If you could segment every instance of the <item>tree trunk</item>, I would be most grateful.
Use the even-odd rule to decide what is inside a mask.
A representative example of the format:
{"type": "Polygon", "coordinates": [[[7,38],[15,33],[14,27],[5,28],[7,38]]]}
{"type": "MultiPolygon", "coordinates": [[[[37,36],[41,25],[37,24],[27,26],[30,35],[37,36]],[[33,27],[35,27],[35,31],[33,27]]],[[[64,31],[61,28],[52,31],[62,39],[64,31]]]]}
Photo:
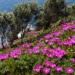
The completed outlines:
{"type": "Polygon", "coordinates": [[[1,36],[1,41],[3,49],[5,48],[3,41],[4,39],[4,31],[3,29],[2,38],[1,36]]]}
{"type": "Polygon", "coordinates": [[[24,38],[25,35],[25,32],[26,32],[27,22],[26,25],[25,24],[23,24],[22,32],[23,34],[22,34],[22,38],[24,38]],[[24,26],[25,25],[25,26],[24,26]]]}

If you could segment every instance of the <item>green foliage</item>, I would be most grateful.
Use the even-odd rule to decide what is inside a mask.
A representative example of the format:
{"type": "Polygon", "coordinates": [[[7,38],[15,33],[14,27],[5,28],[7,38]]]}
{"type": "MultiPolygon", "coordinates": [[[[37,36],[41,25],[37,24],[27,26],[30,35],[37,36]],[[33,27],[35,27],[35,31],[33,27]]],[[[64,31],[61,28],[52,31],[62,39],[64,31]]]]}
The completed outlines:
{"type": "Polygon", "coordinates": [[[44,27],[45,29],[52,26],[50,25],[53,23],[55,23],[62,18],[68,16],[69,14],[67,10],[67,6],[65,2],[65,0],[46,0],[44,6],[43,14],[40,16],[42,16],[41,19],[38,19],[37,26],[37,28],[40,29],[44,27]],[[40,27],[41,28],[39,28],[39,27],[40,27]]]}
{"type": "Polygon", "coordinates": [[[41,7],[35,2],[30,2],[26,3],[21,3],[15,7],[13,12],[15,16],[18,26],[20,26],[21,31],[25,30],[24,31],[23,37],[24,37],[26,28],[27,26],[27,24],[30,20],[32,16],[40,12],[41,8],[40,10],[41,7]]]}
{"type": "Polygon", "coordinates": [[[70,14],[73,16],[75,16],[75,4],[72,4],[71,8],[70,6],[70,14]]]}
{"type": "Polygon", "coordinates": [[[40,12],[41,9],[42,11],[42,7],[39,5],[38,4],[38,3],[34,1],[35,2],[30,2],[28,3],[29,5],[30,10],[31,8],[31,12],[34,16],[35,15],[40,12]]]}
{"type": "MultiPolygon", "coordinates": [[[[18,74],[23,75],[34,75],[35,73],[33,69],[39,64],[42,64],[44,68],[45,64],[44,61],[47,60],[51,61],[49,62],[55,61],[57,66],[61,66],[63,68],[63,71],[61,72],[57,72],[53,69],[50,69],[50,74],[53,75],[51,74],[56,75],[66,75],[64,74],[69,75],[64,71],[64,69],[65,71],[68,66],[73,67],[74,71],[75,70],[74,66],[75,64],[71,62],[70,58],[71,59],[74,55],[75,57],[75,53],[72,52],[71,50],[73,50],[75,52],[75,47],[74,45],[72,46],[68,46],[64,45],[58,46],[56,42],[53,42],[55,43],[51,46],[46,43],[45,42],[46,38],[45,38],[39,42],[45,44],[45,47],[49,48],[47,49],[53,48],[55,49],[57,47],[61,47],[63,51],[64,50],[68,51],[67,52],[67,55],[63,56],[63,58],[61,59],[55,58],[57,57],[52,58],[48,58],[45,54],[41,53],[35,54],[36,53],[30,54],[26,53],[25,55],[22,50],[22,53],[24,54],[19,55],[18,58],[14,58],[10,57],[4,60],[1,60],[0,63],[0,70],[1,68],[0,73],[0,75],[9,75],[9,73],[12,75],[20,75],[18,74]]],[[[28,43],[30,42],[32,43],[32,47],[31,48],[35,47],[37,43],[33,42],[36,41],[38,42],[39,39],[44,37],[44,35],[52,33],[52,31],[53,31],[57,28],[50,28],[52,29],[48,28],[50,29],[44,30],[45,29],[41,30],[37,35],[38,35],[35,39],[34,37],[28,41],[26,40],[24,41],[28,43]]],[[[64,41],[68,40],[64,37],[69,36],[71,36],[75,34],[73,31],[73,29],[66,31],[64,31],[64,33],[59,35],[60,39],[61,38],[63,39],[59,41],[64,41]]],[[[18,41],[18,44],[11,50],[14,50],[18,48],[19,46],[18,47],[16,46],[20,43],[18,41]]],[[[40,75],[38,74],[44,75],[44,73],[42,72],[38,72],[40,73],[36,73],[36,75],[40,75]]],[[[40,46],[39,51],[43,49],[42,48],[44,47],[40,46]]],[[[61,31],[58,29],[61,29],[60,25],[57,30],[57,31],[61,31]]],[[[24,47],[24,49],[28,50],[28,48],[24,47]]],[[[59,20],[58,24],[60,22],[59,20]]],[[[53,38],[52,36],[51,40],[53,38]]],[[[1,51],[0,54],[2,54],[1,51]]],[[[28,33],[27,35],[29,36],[28,33]]],[[[24,42],[23,39],[22,41],[24,42]]]]}
{"type": "Polygon", "coordinates": [[[9,12],[7,13],[6,11],[2,12],[0,12],[0,27],[4,28],[3,29],[3,37],[5,34],[8,38],[8,41],[11,45],[13,41],[13,40],[17,39],[17,35],[19,32],[24,30],[24,33],[27,26],[27,22],[28,23],[32,16],[40,12],[41,8],[36,2],[29,2],[27,3],[20,3],[19,5],[15,6],[15,7],[13,12],[9,12]],[[8,25],[10,26],[10,30],[8,32],[6,29],[8,25]]]}

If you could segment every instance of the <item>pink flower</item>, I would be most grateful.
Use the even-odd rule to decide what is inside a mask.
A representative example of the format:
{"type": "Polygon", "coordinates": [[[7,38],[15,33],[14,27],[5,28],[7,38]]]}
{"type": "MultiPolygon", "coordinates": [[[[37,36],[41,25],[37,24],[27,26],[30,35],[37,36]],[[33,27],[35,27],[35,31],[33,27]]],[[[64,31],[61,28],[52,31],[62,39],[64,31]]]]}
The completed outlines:
{"type": "Polygon", "coordinates": [[[43,36],[48,39],[52,37],[53,35],[52,34],[48,34],[48,35],[43,36]]]}
{"type": "Polygon", "coordinates": [[[75,29],[72,30],[75,32],[75,29]]]}
{"type": "Polygon", "coordinates": [[[36,66],[41,69],[42,68],[44,67],[41,65],[36,66]]]}
{"type": "Polygon", "coordinates": [[[73,38],[71,39],[75,39],[75,35],[71,37],[73,38]]]}
{"type": "Polygon", "coordinates": [[[56,48],[57,51],[61,51],[61,48],[59,47],[56,48]]]}
{"type": "Polygon", "coordinates": [[[40,70],[40,68],[36,67],[34,69],[35,72],[39,72],[40,70]]]}
{"type": "Polygon", "coordinates": [[[72,21],[71,24],[74,24],[74,21],[72,21]]]}
{"type": "Polygon", "coordinates": [[[60,53],[63,53],[65,55],[68,53],[64,50],[61,50],[60,53]]]}
{"type": "Polygon", "coordinates": [[[50,69],[48,68],[44,68],[43,71],[46,75],[47,74],[50,72],[50,69]]]}
{"type": "Polygon", "coordinates": [[[49,40],[45,40],[46,44],[49,40]]]}
{"type": "Polygon", "coordinates": [[[65,45],[68,45],[68,42],[66,41],[61,42],[65,45]]]}
{"type": "Polygon", "coordinates": [[[29,46],[32,46],[32,43],[29,43],[29,46]]]}
{"type": "Polygon", "coordinates": [[[34,33],[36,34],[40,32],[41,31],[35,31],[34,33]]]}
{"type": "Polygon", "coordinates": [[[41,43],[37,43],[37,46],[45,46],[45,44],[41,43]]]}
{"type": "Polygon", "coordinates": [[[34,53],[38,54],[39,52],[39,50],[35,50],[34,53]]]}
{"type": "Polygon", "coordinates": [[[70,40],[72,38],[69,37],[67,37],[65,38],[70,40]]]}
{"type": "Polygon", "coordinates": [[[70,46],[72,46],[72,41],[70,40],[68,44],[70,46]]]}
{"type": "Polygon", "coordinates": [[[63,30],[68,30],[68,28],[66,27],[64,27],[63,30]]]}
{"type": "Polygon", "coordinates": [[[69,67],[66,69],[67,73],[73,73],[75,71],[70,67],[69,67]]]}
{"type": "Polygon", "coordinates": [[[50,64],[51,69],[52,68],[56,67],[56,65],[54,64],[50,64]]]}
{"type": "Polygon", "coordinates": [[[70,43],[75,43],[75,40],[73,39],[69,40],[72,42],[70,43]]]}
{"type": "Polygon", "coordinates": [[[47,56],[50,58],[54,57],[53,56],[53,54],[48,54],[47,56]]]}
{"type": "Polygon", "coordinates": [[[41,47],[37,46],[33,48],[35,49],[35,50],[40,48],[41,47]]]}
{"type": "Polygon", "coordinates": [[[19,55],[21,55],[22,54],[21,50],[17,50],[16,54],[19,55]]]}
{"type": "Polygon", "coordinates": [[[48,50],[45,46],[43,49],[43,50],[47,51],[48,50]]]}
{"type": "Polygon", "coordinates": [[[62,68],[59,66],[58,66],[54,69],[57,71],[62,71],[62,68]]]}
{"type": "Polygon", "coordinates": [[[75,59],[73,58],[72,57],[71,62],[75,62],[75,59]]]}
{"type": "Polygon", "coordinates": [[[50,52],[54,51],[55,50],[50,48],[49,51],[50,52]]]}
{"type": "Polygon", "coordinates": [[[67,26],[62,24],[62,27],[66,27],[67,26]]]}
{"type": "Polygon", "coordinates": [[[72,28],[75,28],[75,26],[72,26],[72,28]]]}
{"type": "Polygon", "coordinates": [[[68,25],[70,25],[70,23],[65,23],[68,25]]]}
{"type": "Polygon", "coordinates": [[[60,60],[61,59],[63,55],[63,54],[58,53],[57,56],[60,60]]]}
{"type": "Polygon", "coordinates": [[[16,55],[14,55],[13,58],[18,58],[18,56],[16,55]]]}
{"type": "Polygon", "coordinates": [[[57,32],[56,31],[55,36],[59,36],[60,33],[61,35],[61,32],[57,32]]]}
{"type": "Polygon", "coordinates": [[[61,45],[64,43],[58,41],[59,42],[56,44],[61,45]]]}
{"type": "Polygon", "coordinates": [[[43,40],[43,38],[40,38],[39,41],[43,40]]]}
{"type": "Polygon", "coordinates": [[[49,42],[48,45],[53,45],[53,42],[49,42]]]}
{"type": "Polygon", "coordinates": [[[49,61],[45,61],[45,65],[48,66],[50,66],[50,62],[49,61]]]}

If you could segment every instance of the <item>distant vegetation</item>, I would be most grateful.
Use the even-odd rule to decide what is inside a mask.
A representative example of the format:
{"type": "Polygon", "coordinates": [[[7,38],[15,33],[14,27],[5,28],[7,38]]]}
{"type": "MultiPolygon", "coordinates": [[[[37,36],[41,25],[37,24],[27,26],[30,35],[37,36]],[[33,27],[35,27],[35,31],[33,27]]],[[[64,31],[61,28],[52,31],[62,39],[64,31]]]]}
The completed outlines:
{"type": "Polygon", "coordinates": [[[3,30],[2,41],[2,45],[4,49],[3,38],[5,35],[8,37],[8,41],[10,44],[11,46],[13,44],[13,40],[17,39],[17,35],[20,31],[24,31],[24,34],[21,36],[24,37],[26,28],[27,26],[27,24],[30,20],[32,16],[40,12],[41,8],[36,2],[30,2],[26,3],[20,3],[19,5],[15,6],[14,10],[12,11],[14,12],[8,12],[4,11],[3,13],[0,13],[0,28],[1,26],[3,30]],[[8,25],[10,25],[10,29],[8,32],[6,29],[8,25]]]}
{"type": "Polygon", "coordinates": [[[14,8],[13,12],[9,12],[3,11],[5,12],[0,12],[0,27],[4,28],[3,29],[2,42],[3,49],[4,48],[3,39],[4,36],[6,35],[8,38],[9,43],[12,45],[13,40],[17,39],[17,34],[21,31],[23,31],[24,32],[22,36],[22,39],[25,35],[25,32],[27,25],[30,20],[32,16],[38,14],[36,18],[37,22],[36,26],[37,26],[36,30],[45,29],[49,28],[50,26],[50,28],[55,25],[55,23],[59,25],[60,24],[61,24],[67,20],[67,21],[74,20],[75,12],[75,4],[73,4],[70,6],[68,6],[65,2],[65,0],[46,0],[44,6],[44,8],[43,8],[35,2],[29,2],[21,3],[14,7],[14,8]],[[6,29],[8,25],[10,25],[10,29],[8,32],[6,29]]]}

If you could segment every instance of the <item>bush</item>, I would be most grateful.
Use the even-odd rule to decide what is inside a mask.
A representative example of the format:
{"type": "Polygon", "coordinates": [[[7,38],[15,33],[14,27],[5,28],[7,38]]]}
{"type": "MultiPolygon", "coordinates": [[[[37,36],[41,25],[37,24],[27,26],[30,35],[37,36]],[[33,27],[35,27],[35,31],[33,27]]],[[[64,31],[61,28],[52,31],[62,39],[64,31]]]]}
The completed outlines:
{"type": "Polygon", "coordinates": [[[73,20],[72,22],[66,23],[63,24],[58,26],[55,28],[51,28],[51,29],[49,28],[48,30],[44,30],[40,31],[37,35],[39,36],[36,38],[33,37],[30,41],[30,42],[28,41],[21,45],[16,46],[18,47],[10,48],[8,49],[0,52],[0,74],[3,75],[10,75],[8,74],[15,75],[36,75],[34,74],[39,75],[45,75],[46,71],[42,71],[45,69],[51,70],[49,71],[51,72],[47,71],[50,72],[47,74],[52,75],[52,74],[55,75],[66,75],[64,74],[68,75],[69,72],[73,75],[75,74],[74,69],[75,71],[75,63],[74,65],[75,59],[75,40],[74,42],[75,34],[75,26],[73,20]],[[59,66],[61,70],[59,71],[61,72],[57,72],[60,70],[57,70],[58,66],[59,66]],[[68,70],[66,72],[66,69],[70,69],[68,70]]]}

